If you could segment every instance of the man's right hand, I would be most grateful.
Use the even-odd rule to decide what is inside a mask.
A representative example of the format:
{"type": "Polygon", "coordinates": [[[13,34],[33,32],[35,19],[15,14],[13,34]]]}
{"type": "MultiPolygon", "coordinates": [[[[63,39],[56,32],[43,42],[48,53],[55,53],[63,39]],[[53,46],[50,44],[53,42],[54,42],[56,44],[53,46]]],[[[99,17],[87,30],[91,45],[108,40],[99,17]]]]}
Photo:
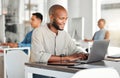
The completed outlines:
{"type": "Polygon", "coordinates": [[[88,55],[89,54],[81,53],[76,53],[69,56],[66,56],[67,60],[70,61],[83,60],[87,59],[88,55]]]}
{"type": "Polygon", "coordinates": [[[12,48],[17,48],[18,46],[18,44],[16,43],[8,43],[8,45],[12,48]]]}
{"type": "Polygon", "coordinates": [[[3,46],[9,46],[10,48],[14,48],[18,47],[18,44],[16,43],[3,43],[1,44],[0,45],[3,46]]]}
{"type": "Polygon", "coordinates": [[[0,46],[8,46],[8,43],[1,43],[0,46]]]}

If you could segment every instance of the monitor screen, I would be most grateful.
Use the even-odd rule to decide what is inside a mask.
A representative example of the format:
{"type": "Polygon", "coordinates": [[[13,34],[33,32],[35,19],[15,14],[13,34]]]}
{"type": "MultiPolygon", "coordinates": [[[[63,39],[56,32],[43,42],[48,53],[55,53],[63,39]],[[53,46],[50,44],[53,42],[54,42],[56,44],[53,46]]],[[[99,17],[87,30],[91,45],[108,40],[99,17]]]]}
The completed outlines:
{"type": "Polygon", "coordinates": [[[78,17],[80,18],[72,18],[71,21],[71,37],[77,41],[83,40],[84,38],[84,18],[82,17],[78,17]]]}

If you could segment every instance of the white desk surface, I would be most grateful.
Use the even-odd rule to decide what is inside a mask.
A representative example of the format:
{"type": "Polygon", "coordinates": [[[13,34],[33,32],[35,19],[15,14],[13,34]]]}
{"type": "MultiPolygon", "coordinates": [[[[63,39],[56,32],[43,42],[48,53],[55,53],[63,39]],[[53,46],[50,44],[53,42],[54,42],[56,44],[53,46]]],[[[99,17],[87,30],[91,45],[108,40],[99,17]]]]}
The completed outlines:
{"type": "MultiPolygon", "coordinates": [[[[75,74],[78,70],[82,70],[84,69],[79,69],[69,68],[65,66],[55,66],[43,64],[33,63],[26,63],[25,66],[25,71],[26,77],[24,78],[32,78],[32,74],[34,73],[48,76],[52,76],[56,78],[70,78],[73,74],[74,76],[74,72],[75,74]],[[65,76],[67,77],[61,77],[63,76],[59,74],[63,74],[65,76]],[[51,74],[50,73],[50,72],[55,72],[51,74]],[[48,73],[45,72],[49,71],[48,72],[48,73]],[[62,72],[64,73],[61,73],[62,72]]],[[[92,65],[99,65],[104,66],[111,67],[115,68],[118,72],[120,75],[120,65],[119,67],[120,63],[120,62],[108,61],[104,60],[106,61],[94,62],[96,63],[89,63],[92,65]]]]}

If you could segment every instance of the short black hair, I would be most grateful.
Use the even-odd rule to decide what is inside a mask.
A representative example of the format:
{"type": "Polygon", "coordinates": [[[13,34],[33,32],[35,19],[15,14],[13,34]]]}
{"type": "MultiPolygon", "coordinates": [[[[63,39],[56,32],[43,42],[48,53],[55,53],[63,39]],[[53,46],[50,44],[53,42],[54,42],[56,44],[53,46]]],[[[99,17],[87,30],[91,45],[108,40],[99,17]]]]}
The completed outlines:
{"type": "Polygon", "coordinates": [[[42,21],[43,19],[43,15],[41,13],[38,12],[31,14],[34,15],[39,19],[42,21]]]}
{"type": "Polygon", "coordinates": [[[61,9],[66,11],[66,9],[61,5],[56,4],[52,6],[49,8],[49,15],[53,15],[52,14],[54,15],[56,10],[61,9]]]}

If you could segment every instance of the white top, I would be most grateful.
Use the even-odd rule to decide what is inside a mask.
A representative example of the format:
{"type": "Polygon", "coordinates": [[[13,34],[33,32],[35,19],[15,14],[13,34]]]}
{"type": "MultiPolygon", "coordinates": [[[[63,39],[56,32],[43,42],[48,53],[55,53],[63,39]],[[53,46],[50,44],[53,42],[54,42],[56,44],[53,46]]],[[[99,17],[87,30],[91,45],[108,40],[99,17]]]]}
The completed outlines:
{"type": "Polygon", "coordinates": [[[58,31],[58,35],[57,35],[49,29],[47,25],[46,25],[44,26],[43,26],[34,30],[32,36],[32,43],[31,52],[32,50],[31,55],[31,61],[34,62],[48,62],[48,60],[51,56],[52,55],[59,55],[61,54],[70,55],[76,52],[83,52],[82,48],[78,48],[68,33],[63,30],[64,31],[58,31]]]}

